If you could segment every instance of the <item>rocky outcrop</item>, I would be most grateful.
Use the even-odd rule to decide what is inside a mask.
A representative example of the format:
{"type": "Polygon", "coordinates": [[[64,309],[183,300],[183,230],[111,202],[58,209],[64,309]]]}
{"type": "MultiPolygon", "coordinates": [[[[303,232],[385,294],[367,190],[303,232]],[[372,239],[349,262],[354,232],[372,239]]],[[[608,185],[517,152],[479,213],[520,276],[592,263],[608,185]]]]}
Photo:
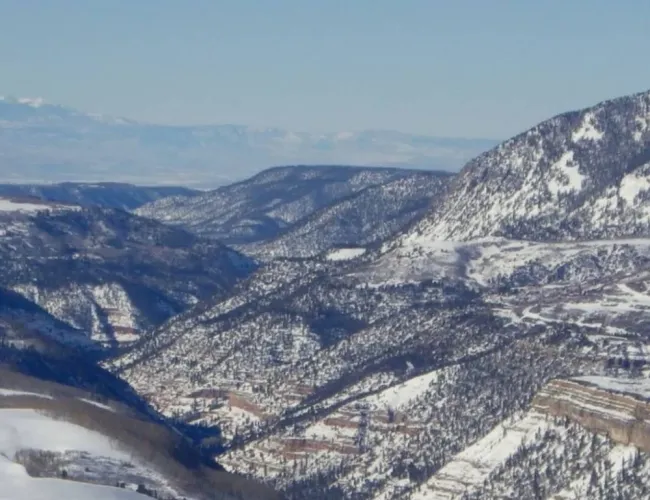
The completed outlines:
{"type": "Polygon", "coordinates": [[[593,385],[579,380],[554,380],[538,393],[533,402],[534,409],[556,417],[565,417],[581,425],[590,431],[608,435],[613,441],[626,445],[631,445],[650,453],[650,402],[638,394],[618,392],[610,387],[593,385]]]}

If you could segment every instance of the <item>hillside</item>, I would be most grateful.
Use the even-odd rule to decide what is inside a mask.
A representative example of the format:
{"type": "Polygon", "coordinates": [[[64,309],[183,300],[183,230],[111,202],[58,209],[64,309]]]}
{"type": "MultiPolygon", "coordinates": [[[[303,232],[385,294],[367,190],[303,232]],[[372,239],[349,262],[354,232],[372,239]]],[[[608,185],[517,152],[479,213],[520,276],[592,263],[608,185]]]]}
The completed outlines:
{"type": "Polygon", "coordinates": [[[203,298],[226,292],[240,279],[248,275],[255,266],[250,260],[214,241],[204,241],[182,230],[173,228],[114,209],[90,208],[5,198],[0,200],[0,278],[3,287],[16,291],[74,329],[85,332],[96,343],[113,347],[134,341],[141,332],[162,322],[203,298]]]}
{"type": "Polygon", "coordinates": [[[147,204],[135,211],[139,215],[152,218],[234,246],[242,252],[263,260],[279,257],[299,257],[312,256],[337,246],[364,245],[385,239],[418,218],[431,205],[431,200],[444,192],[452,178],[450,174],[442,172],[424,172],[398,169],[327,166],[314,167],[296,166],[269,169],[247,180],[191,197],[171,197],[147,204]]]}
{"type": "Polygon", "coordinates": [[[615,100],[551,119],[470,162],[442,193],[435,192],[427,212],[380,246],[330,250],[317,258],[273,260],[234,287],[228,296],[210,299],[144,335],[132,349],[107,364],[163,413],[192,422],[221,426],[228,445],[220,460],[227,468],[250,474],[283,491],[290,498],[420,499],[451,498],[584,498],[572,485],[591,471],[610,467],[617,480],[592,485],[601,498],[616,498],[622,492],[642,491],[647,457],[642,451],[634,467],[611,468],[608,463],[638,454],[598,436],[580,422],[567,427],[551,413],[544,424],[531,406],[551,380],[590,376],[614,378],[622,383],[647,375],[650,248],[641,194],[628,204],[615,200],[616,211],[586,209],[603,206],[603,193],[618,192],[626,176],[645,177],[643,156],[650,146],[650,134],[639,124],[648,118],[648,93],[615,100]],[[493,466],[477,479],[477,491],[451,485],[457,467],[482,449],[493,466]],[[576,458],[592,439],[595,453],[586,463],[576,458]],[[512,459],[489,452],[502,438],[512,459]],[[568,189],[567,171],[580,173],[584,182],[568,189]],[[557,164],[573,154],[577,164],[557,164]],[[538,470],[539,478],[525,476],[538,470]]]}
{"type": "Polygon", "coordinates": [[[139,186],[121,183],[97,183],[93,184],[68,182],[56,184],[0,184],[0,197],[11,198],[36,198],[46,201],[85,206],[96,206],[126,210],[131,210],[150,202],[169,196],[189,196],[199,193],[194,190],[182,187],[162,186],[155,187],[139,186]]]}
{"type": "Polygon", "coordinates": [[[648,235],[648,177],[650,165],[650,91],[604,102],[590,108],[557,116],[503,143],[468,163],[457,178],[449,195],[403,239],[405,245],[420,241],[467,240],[490,236],[498,236],[515,239],[551,240],[613,238],[648,235]]]}
{"type": "MultiPolygon", "coordinates": [[[[249,472],[302,499],[325,484],[335,495],[351,496],[401,498],[459,451],[515,412],[525,410],[544,382],[557,377],[602,372],[608,360],[645,359],[644,310],[648,301],[645,282],[648,275],[647,242],[639,241],[637,246],[604,242],[584,248],[539,243],[534,250],[516,242],[502,242],[501,251],[512,254],[512,269],[500,270],[494,247],[486,246],[486,254],[493,256],[494,269],[486,262],[483,274],[472,281],[453,274],[374,283],[358,261],[275,262],[238,286],[236,295],[167,323],[113,366],[159,409],[167,414],[220,425],[236,447],[220,460],[235,470],[249,472]],[[412,463],[405,480],[396,470],[403,463],[412,463]],[[594,263],[589,272],[581,272],[585,261],[594,263]],[[356,479],[373,474],[373,483],[356,479]],[[537,263],[539,255],[547,255],[545,263],[537,263]]],[[[476,252],[476,263],[485,257],[476,252]]]]}
{"type": "Polygon", "coordinates": [[[238,246],[240,250],[249,255],[265,260],[281,257],[312,257],[334,248],[359,247],[383,241],[420,218],[430,206],[433,200],[443,196],[453,177],[448,173],[426,172],[411,172],[402,177],[369,187],[314,211],[290,225],[275,238],[268,241],[238,246]]]}

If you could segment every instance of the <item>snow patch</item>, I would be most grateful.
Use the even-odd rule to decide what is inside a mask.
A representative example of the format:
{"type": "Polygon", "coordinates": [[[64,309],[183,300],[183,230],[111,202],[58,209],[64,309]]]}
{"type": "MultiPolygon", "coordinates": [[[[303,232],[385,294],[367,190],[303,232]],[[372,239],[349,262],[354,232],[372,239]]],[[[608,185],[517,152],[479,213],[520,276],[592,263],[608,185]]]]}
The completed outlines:
{"type": "Polygon", "coordinates": [[[437,381],[440,374],[440,369],[414,378],[413,378],[404,383],[392,387],[382,392],[364,399],[368,403],[383,407],[395,409],[405,406],[412,401],[424,393],[437,381]]]}
{"type": "Polygon", "coordinates": [[[40,107],[45,104],[45,100],[44,99],[40,97],[35,97],[37,98],[18,98],[18,103],[22,104],[37,108],[40,107]]]}
{"type": "Polygon", "coordinates": [[[647,175],[640,175],[637,171],[626,175],[621,181],[619,191],[619,196],[629,205],[634,205],[637,195],[650,189],[650,180],[647,175]]]}
{"type": "Polygon", "coordinates": [[[600,376],[580,376],[572,379],[590,384],[607,391],[640,396],[644,398],[650,399],[650,380],[642,378],[636,379],[628,379],[600,376]]]}
{"type": "Polygon", "coordinates": [[[25,97],[21,97],[17,98],[12,96],[0,96],[0,101],[4,101],[10,103],[14,103],[26,105],[36,108],[43,106],[46,103],[44,99],[40,97],[33,98],[25,97]]]}
{"type": "Polygon", "coordinates": [[[11,212],[34,213],[43,211],[60,210],[80,210],[80,207],[71,205],[60,205],[46,202],[40,203],[32,203],[6,198],[0,198],[0,212],[11,212]]]}
{"type": "Polygon", "coordinates": [[[358,257],[366,253],[366,248],[341,248],[336,250],[332,251],[327,254],[326,259],[332,261],[337,261],[350,260],[358,257]]]}
{"type": "Polygon", "coordinates": [[[26,396],[42,398],[47,399],[53,399],[52,396],[37,393],[18,390],[0,388],[0,396],[26,396]]]}
{"type": "Polygon", "coordinates": [[[598,141],[604,136],[603,132],[597,129],[594,123],[595,115],[592,113],[586,113],[583,118],[582,124],[578,129],[573,132],[572,137],[573,142],[577,142],[583,140],[587,140],[598,141]]]}
{"type": "Polygon", "coordinates": [[[14,201],[7,199],[0,198],[0,211],[11,212],[29,212],[34,213],[40,211],[47,210],[49,205],[14,201]]]}
{"type": "Polygon", "coordinates": [[[637,126],[637,130],[633,134],[635,141],[640,142],[643,138],[644,134],[648,131],[650,120],[650,116],[648,117],[636,117],[635,122],[637,126]]]}
{"type": "Polygon", "coordinates": [[[522,443],[534,440],[537,433],[544,431],[550,425],[545,416],[537,412],[530,412],[520,419],[500,424],[496,427],[486,436],[457,455],[412,495],[411,500],[447,500],[460,497],[463,493],[481,485],[498,466],[502,464],[517,451],[522,443]]]}
{"type": "Polygon", "coordinates": [[[574,155],[573,151],[567,151],[562,156],[551,168],[551,172],[561,175],[565,182],[560,184],[554,177],[548,183],[548,188],[551,193],[557,196],[558,194],[579,191],[582,187],[585,176],[580,173],[578,165],[574,160],[574,155]]]}
{"type": "Polygon", "coordinates": [[[84,398],[77,398],[81,401],[94,406],[108,411],[115,412],[115,409],[107,405],[91,400],[84,398]]]}

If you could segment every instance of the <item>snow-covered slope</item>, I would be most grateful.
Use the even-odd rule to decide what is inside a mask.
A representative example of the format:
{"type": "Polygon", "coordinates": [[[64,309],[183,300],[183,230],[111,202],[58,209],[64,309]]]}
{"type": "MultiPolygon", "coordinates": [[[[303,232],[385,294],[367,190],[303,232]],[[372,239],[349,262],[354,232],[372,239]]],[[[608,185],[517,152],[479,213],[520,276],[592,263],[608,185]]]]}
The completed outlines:
{"type": "Polygon", "coordinates": [[[280,257],[307,257],[314,256],[334,247],[343,247],[353,245],[366,245],[385,240],[419,218],[429,207],[433,201],[443,196],[452,179],[451,174],[428,172],[410,172],[403,177],[370,187],[343,199],[332,203],[295,222],[274,239],[260,243],[240,246],[241,251],[265,260],[280,257]]]}
{"type": "Polygon", "coordinates": [[[165,223],[183,227],[198,234],[218,239],[227,244],[242,244],[272,239],[311,214],[338,201],[360,192],[369,187],[408,176],[409,170],[323,166],[315,167],[297,166],[268,169],[244,181],[191,197],[172,197],[145,205],[135,212],[140,215],[153,218],[165,223]]]}
{"type": "Polygon", "coordinates": [[[202,298],[227,291],[237,280],[246,276],[255,266],[252,262],[240,254],[214,241],[204,241],[184,231],[168,227],[118,210],[94,208],[69,210],[67,206],[63,209],[0,212],[0,279],[4,287],[15,290],[73,328],[85,332],[97,342],[108,345],[133,342],[143,330],[156,325],[202,298]]]}
{"type": "Polygon", "coordinates": [[[570,238],[606,238],[650,234],[648,195],[650,172],[650,91],[638,94],[607,101],[590,108],[557,116],[503,143],[468,163],[456,179],[448,197],[441,201],[422,221],[399,241],[404,246],[416,246],[421,242],[448,240],[466,240],[489,236],[503,236],[516,239],[555,240],[570,238]]]}
{"type": "Polygon", "coordinates": [[[600,373],[626,359],[647,359],[648,343],[645,334],[650,244],[645,240],[556,243],[535,243],[495,239],[450,245],[435,259],[428,253],[426,264],[403,275],[364,255],[348,260],[275,261],[236,288],[234,296],[198,308],[164,325],[134,349],[111,364],[161,411],[193,421],[220,425],[235,447],[221,461],[229,467],[267,480],[295,498],[308,498],[322,483],[343,498],[404,498],[463,449],[518,411],[524,411],[545,381],[560,376],[600,373]]]}
{"type": "Polygon", "coordinates": [[[650,459],[633,446],[620,445],[604,436],[592,433],[581,426],[534,411],[507,420],[493,429],[488,435],[457,455],[424,484],[407,494],[408,500],[494,500],[508,498],[538,498],[549,500],[615,499],[620,498],[630,499],[643,498],[650,484],[650,459]]]}
{"type": "Polygon", "coordinates": [[[31,346],[37,348],[56,347],[60,345],[71,346],[85,350],[94,350],[95,344],[85,331],[73,328],[68,324],[55,318],[43,309],[16,292],[0,287],[0,343],[22,348],[31,346]]]}
{"type": "Polygon", "coordinates": [[[13,213],[28,213],[35,214],[41,212],[56,212],[73,210],[77,210],[79,208],[73,205],[61,204],[49,201],[43,201],[38,199],[0,196],[0,212],[13,213]]]}
{"type": "Polygon", "coordinates": [[[432,202],[444,194],[452,179],[450,173],[370,168],[338,167],[299,167],[276,168],[265,171],[245,181],[191,197],[172,197],[142,206],[136,213],[210,237],[231,245],[246,254],[264,261],[280,257],[304,257],[317,255],[331,248],[350,245],[366,245],[385,240],[417,219],[428,209],[432,202]]]}

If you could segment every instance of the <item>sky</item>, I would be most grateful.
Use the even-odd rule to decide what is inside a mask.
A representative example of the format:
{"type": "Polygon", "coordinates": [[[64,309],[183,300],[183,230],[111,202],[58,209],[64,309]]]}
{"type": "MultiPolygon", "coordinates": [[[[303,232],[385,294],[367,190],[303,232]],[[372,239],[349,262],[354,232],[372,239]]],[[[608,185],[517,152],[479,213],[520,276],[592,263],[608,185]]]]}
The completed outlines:
{"type": "Polygon", "coordinates": [[[48,102],[155,123],[178,124],[233,123],[314,132],[384,129],[438,136],[507,138],[555,114],[617,96],[650,89],[650,65],[646,63],[650,46],[650,2],[646,0],[113,0],[0,0],[0,94],[22,97],[43,97],[48,102]]]}

